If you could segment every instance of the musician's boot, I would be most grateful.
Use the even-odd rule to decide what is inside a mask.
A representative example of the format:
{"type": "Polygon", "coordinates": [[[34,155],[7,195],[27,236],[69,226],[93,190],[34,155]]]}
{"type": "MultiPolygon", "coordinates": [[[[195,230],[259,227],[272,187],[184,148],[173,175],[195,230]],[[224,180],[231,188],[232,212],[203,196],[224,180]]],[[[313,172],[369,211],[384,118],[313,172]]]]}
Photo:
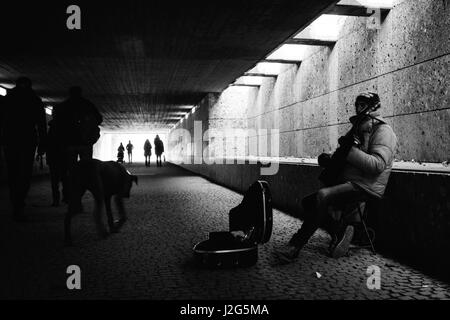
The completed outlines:
{"type": "Polygon", "coordinates": [[[274,251],[275,255],[281,262],[286,263],[290,263],[294,261],[298,256],[300,252],[304,245],[308,242],[303,234],[300,229],[296,234],[294,234],[288,244],[285,246],[274,251]]]}

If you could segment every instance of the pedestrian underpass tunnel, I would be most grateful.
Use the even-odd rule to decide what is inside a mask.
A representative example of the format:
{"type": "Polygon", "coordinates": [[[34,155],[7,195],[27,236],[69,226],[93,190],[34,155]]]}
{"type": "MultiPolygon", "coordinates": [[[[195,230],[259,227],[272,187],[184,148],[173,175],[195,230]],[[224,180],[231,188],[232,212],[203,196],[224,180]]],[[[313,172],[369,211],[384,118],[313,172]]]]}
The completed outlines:
{"type": "MultiPolygon", "coordinates": [[[[132,153],[134,162],[139,163],[144,163],[145,159],[145,152],[144,147],[146,140],[149,140],[153,150],[154,140],[157,134],[160,137],[164,145],[167,145],[167,132],[163,131],[162,132],[158,131],[154,132],[150,131],[146,132],[121,132],[113,131],[111,132],[103,132],[97,142],[94,146],[93,155],[94,158],[104,161],[116,160],[117,154],[117,150],[122,142],[125,147],[130,141],[133,146],[132,153]]],[[[127,149],[124,153],[128,153],[127,149]]]]}
{"type": "Polygon", "coordinates": [[[450,250],[450,110],[450,37],[450,3],[446,0],[371,0],[189,1],[185,2],[132,0],[121,3],[82,1],[73,3],[42,1],[28,5],[2,4],[0,15],[1,44],[0,49],[0,159],[1,243],[8,244],[1,267],[0,298],[74,298],[225,299],[450,299],[449,262],[444,253],[450,250]],[[233,250],[257,252],[257,261],[249,267],[215,270],[197,266],[193,246],[209,237],[227,245],[233,241],[233,250]],[[76,263],[87,278],[82,291],[73,293],[65,288],[66,267],[76,263]],[[270,194],[259,188],[246,203],[230,214],[230,210],[239,205],[250,186],[257,180],[268,182],[270,194]],[[124,199],[125,216],[120,203],[109,220],[108,192],[126,196],[131,187],[130,199],[124,199]],[[367,287],[367,268],[381,271],[382,286],[377,289],[367,287]],[[73,190],[93,189],[82,197],[81,209],[73,190]],[[84,211],[67,225],[66,212],[84,211]],[[105,226],[99,228],[95,198],[105,226]],[[74,246],[67,245],[67,229],[71,230],[74,246]],[[273,224],[270,240],[261,235],[273,224]],[[213,233],[229,230],[230,225],[242,233],[213,233]],[[361,244],[371,239],[375,250],[361,244]],[[274,216],[267,213],[270,198],[274,216]],[[250,218],[248,212],[265,212],[250,218]],[[289,264],[279,266],[279,258],[289,264]]]}

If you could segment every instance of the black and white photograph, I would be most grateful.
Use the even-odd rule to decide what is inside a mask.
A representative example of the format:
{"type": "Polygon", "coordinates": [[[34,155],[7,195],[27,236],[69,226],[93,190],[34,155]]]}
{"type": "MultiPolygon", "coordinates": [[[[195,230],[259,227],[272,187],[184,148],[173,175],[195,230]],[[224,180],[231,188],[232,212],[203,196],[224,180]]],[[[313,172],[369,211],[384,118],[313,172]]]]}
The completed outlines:
{"type": "Polygon", "coordinates": [[[141,301],[164,313],[164,319],[251,318],[264,320],[307,305],[308,301],[344,301],[450,300],[450,0],[198,0],[56,1],[42,0],[29,2],[5,1],[0,6],[0,300],[141,301]]]}

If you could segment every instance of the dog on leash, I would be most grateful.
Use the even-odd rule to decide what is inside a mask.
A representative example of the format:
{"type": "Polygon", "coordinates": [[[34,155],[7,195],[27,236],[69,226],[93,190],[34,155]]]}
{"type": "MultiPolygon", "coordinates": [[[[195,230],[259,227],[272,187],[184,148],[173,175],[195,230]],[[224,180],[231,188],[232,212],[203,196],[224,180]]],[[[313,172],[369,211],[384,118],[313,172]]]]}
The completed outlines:
{"type": "Polygon", "coordinates": [[[104,207],[106,210],[107,220],[110,232],[114,233],[118,232],[120,228],[127,220],[125,209],[123,203],[123,198],[129,198],[132,185],[133,182],[138,184],[138,180],[137,176],[132,175],[119,163],[112,161],[105,162],[95,159],[79,161],[71,171],[69,175],[69,191],[70,195],[69,202],[69,207],[65,217],[65,245],[72,245],[71,228],[71,221],[73,216],[82,211],[81,199],[87,190],[91,192],[95,201],[94,217],[97,231],[101,238],[105,238],[109,235],[102,221],[102,212],[104,207]],[[120,219],[114,222],[111,206],[111,197],[114,196],[120,219]]]}

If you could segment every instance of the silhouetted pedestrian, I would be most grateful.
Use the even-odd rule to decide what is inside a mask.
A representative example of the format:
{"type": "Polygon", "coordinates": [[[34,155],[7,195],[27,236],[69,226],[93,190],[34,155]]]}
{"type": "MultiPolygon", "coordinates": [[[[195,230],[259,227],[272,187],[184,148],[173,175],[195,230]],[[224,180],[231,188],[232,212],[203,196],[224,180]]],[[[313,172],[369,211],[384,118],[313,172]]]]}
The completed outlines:
{"type": "Polygon", "coordinates": [[[118,153],[117,158],[118,158],[117,162],[119,163],[123,163],[124,161],[124,153],[125,149],[122,143],[120,143],[120,145],[118,149],[118,153]]]}
{"type": "Polygon", "coordinates": [[[69,98],[54,108],[53,113],[54,126],[58,134],[64,142],[65,162],[63,177],[64,191],[64,197],[67,201],[68,183],[68,179],[69,173],[79,159],[92,159],[93,150],[93,146],[100,137],[100,130],[99,126],[103,120],[102,116],[98,111],[94,104],[88,100],[82,97],[82,91],[80,87],[73,87],[69,89],[69,98]]]}
{"type": "Polygon", "coordinates": [[[132,145],[130,139],[129,142],[126,147],[128,155],[128,162],[131,163],[132,163],[132,154],[134,146],[132,145]]]}
{"type": "Polygon", "coordinates": [[[8,183],[10,191],[10,198],[13,209],[13,218],[17,221],[23,221],[27,218],[24,213],[25,200],[29,190],[36,150],[38,146],[38,155],[43,155],[45,151],[46,138],[47,134],[45,110],[42,101],[33,90],[31,80],[22,76],[17,80],[15,88],[9,91],[4,100],[2,123],[1,127],[8,175],[8,183]]]}
{"type": "Polygon", "coordinates": [[[162,163],[161,158],[162,153],[164,153],[164,145],[162,141],[159,136],[157,134],[154,140],[155,152],[157,159],[157,165],[158,167],[162,167],[162,163]]]}
{"type": "Polygon", "coordinates": [[[149,167],[151,162],[151,154],[152,146],[149,140],[147,139],[145,142],[144,147],[145,165],[149,167]]]}

